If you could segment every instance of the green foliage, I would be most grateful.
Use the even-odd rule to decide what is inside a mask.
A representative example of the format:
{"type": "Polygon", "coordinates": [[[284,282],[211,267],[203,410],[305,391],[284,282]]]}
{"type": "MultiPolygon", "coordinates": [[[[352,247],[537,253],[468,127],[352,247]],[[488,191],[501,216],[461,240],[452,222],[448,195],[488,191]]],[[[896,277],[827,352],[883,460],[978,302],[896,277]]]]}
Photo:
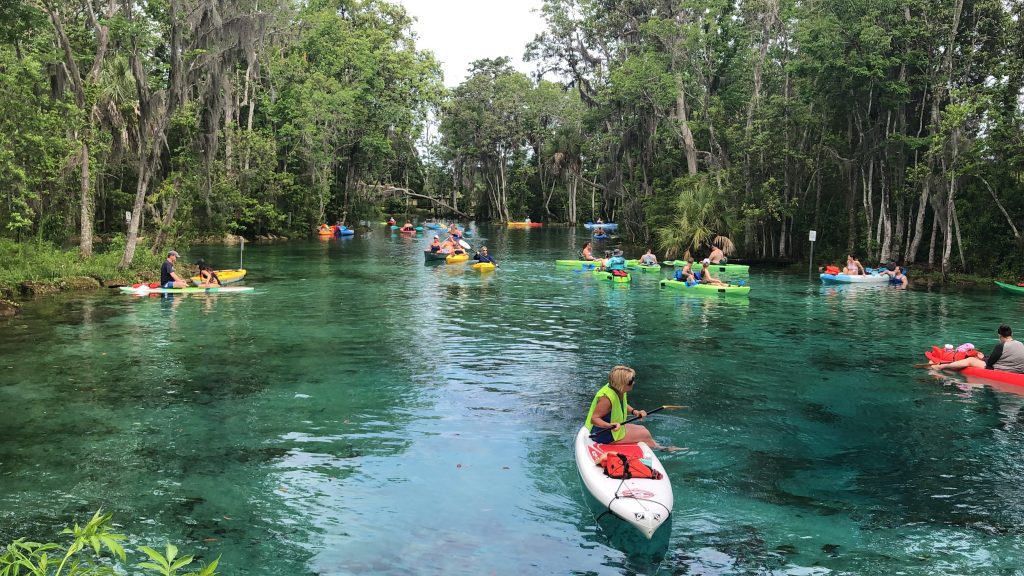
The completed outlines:
{"type": "MultiPolygon", "coordinates": [[[[30,542],[22,538],[10,543],[0,557],[0,576],[112,576],[123,573],[115,561],[126,562],[126,552],[121,543],[126,539],[125,535],[113,531],[112,515],[97,511],[85,525],[65,529],[61,533],[73,536],[68,544],[30,542]]],[[[139,547],[152,561],[138,564],[148,573],[164,576],[177,576],[179,571],[193,563],[193,556],[178,557],[176,546],[167,543],[165,555],[145,546],[139,547]]],[[[181,576],[215,576],[219,558],[197,570],[181,576]]]]}
{"type": "Polygon", "coordinates": [[[76,249],[60,249],[46,242],[16,242],[10,239],[0,238],[0,262],[5,262],[0,268],[0,294],[15,295],[19,284],[25,281],[54,284],[68,277],[91,277],[99,279],[131,279],[140,275],[152,276],[159,269],[163,259],[163,255],[153,255],[142,249],[130,269],[122,272],[116,269],[124,248],[124,236],[120,235],[108,244],[97,246],[97,250],[91,258],[83,259],[76,249]]]}

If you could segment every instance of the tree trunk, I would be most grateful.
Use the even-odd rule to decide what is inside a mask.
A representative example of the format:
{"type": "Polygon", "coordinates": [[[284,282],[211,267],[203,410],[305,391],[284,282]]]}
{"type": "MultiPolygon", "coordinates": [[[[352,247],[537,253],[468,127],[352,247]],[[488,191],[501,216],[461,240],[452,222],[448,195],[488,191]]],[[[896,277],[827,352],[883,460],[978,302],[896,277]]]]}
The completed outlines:
{"type": "Polygon", "coordinates": [[[80,202],[80,244],[79,248],[81,256],[88,258],[92,255],[93,247],[93,199],[90,176],[90,158],[88,145],[83,141],[81,148],[81,179],[80,202]]]}

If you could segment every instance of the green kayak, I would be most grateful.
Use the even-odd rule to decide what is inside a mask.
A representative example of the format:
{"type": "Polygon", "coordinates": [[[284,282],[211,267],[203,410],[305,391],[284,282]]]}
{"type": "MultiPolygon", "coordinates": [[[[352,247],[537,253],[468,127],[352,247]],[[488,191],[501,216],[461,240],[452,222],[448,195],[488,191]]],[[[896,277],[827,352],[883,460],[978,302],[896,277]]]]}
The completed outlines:
{"type": "Polygon", "coordinates": [[[1008,292],[1016,294],[1024,294],[1024,286],[1020,286],[996,281],[995,284],[1000,288],[1008,292]]]}
{"type": "Polygon", "coordinates": [[[660,264],[646,265],[640,264],[640,261],[637,259],[626,260],[627,267],[631,269],[637,269],[643,272],[660,272],[661,268],[660,264]]]}
{"type": "Polygon", "coordinates": [[[600,264],[596,261],[574,260],[556,260],[555,262],[556,266],[565,267],[571,267],[587,269],[591,269],[596,267],[600,264]]]}
{"type": "Polygon", "coordinates": [[[702,284],[690,285],[685,282],[669,279],[665,279],[660,281],[661,288],[670,288],[682,291],[698,294],[714,294],[738,296],[745,296],[749,294],[750,290],[750,286],[746,285],[735,285],[719,286],[708,284],[702,284]]]}
{"type": "MultiPolygon", "coordinates": [[[[709,264],[708,269],[714,274],[749,274],[749,265],[737,264],[709,264]]],[[[686,261],[682,260],[662,262],[662,265],[668,266],[681,267],[686,266],[686,261]]],[[[701,270],[701,264],[695,261],[692,268],[697,271],[701,270]]]]}
{"type": "Polygon", "coordinates": [[[599,279],[610,280],[616,283],[629,283],[631,280],[631,275],[627,274],[626,276],[616,276],[608,271],[594,270],[592,273],[594,277],[599,279]]]}

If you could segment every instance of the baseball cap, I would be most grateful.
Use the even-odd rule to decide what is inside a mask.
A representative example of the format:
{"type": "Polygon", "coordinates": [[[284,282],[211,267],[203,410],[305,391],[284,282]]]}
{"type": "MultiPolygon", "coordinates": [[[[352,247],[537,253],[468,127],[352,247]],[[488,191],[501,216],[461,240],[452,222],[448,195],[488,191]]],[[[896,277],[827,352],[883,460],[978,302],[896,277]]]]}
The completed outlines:
{"type": "Polygon", "coordinates": [[[174,250],[170,250],[167,255],[168,257],[171,256],[179,257],[180,256],[179,253],[174,250]]]}

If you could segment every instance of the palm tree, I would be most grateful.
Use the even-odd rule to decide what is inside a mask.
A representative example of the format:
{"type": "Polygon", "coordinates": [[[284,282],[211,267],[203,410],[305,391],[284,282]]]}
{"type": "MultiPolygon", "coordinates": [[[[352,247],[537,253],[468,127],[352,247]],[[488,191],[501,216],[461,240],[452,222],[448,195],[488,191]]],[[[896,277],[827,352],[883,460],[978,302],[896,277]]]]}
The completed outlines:
{"type": "Polygon", "coordinates": [[[675,215],[669,225],[656,228],[655,232],[660,250],[664,251],[666,258],[673,258],[682,252],[696,251],[709,244],[717,246],[727,255],[731,255],[735,250],[735,246],[727,234],[731,224],[718,192],[705,175],[695,177],[686,177],[676,180],[674,187],[680,190],[675,208],[675,215]]]}

